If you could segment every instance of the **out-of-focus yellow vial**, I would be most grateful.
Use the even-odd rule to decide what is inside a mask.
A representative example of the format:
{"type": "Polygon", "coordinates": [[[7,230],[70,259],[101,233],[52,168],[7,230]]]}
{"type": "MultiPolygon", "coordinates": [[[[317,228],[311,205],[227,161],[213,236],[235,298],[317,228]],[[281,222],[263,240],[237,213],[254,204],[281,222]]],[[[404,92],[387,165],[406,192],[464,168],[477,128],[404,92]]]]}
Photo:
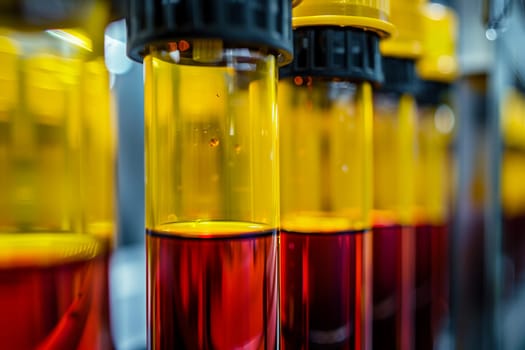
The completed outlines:
{"type": "Polygon", "coordinates": [[[95,26],[103,17],[91,18],[87,13],[102,13],[103,2],[91,3],[81,22],[77,13],[59,13],[55,2],[38,14],[58,15],[51,22],[26,8],[24,12],[2,12],[0,34],[0,167],[0,288],[0,306],[4,311],[0,317],[0,343],[7,348],[74,348],[105,349],[112,348],[109,319],[108,263],[115,233],[115,139],[115,129],[110,114],[109,84],[99,44],[91,31],[97,27],[103,35],[104,26],[95,26]],[[64,19],[63,27],[58,24],[62,14],[64,19]],[[65,23],[74,27],[66,29],[65,23]]]}
{"type": "Polygon", "coordinates": [[[384,81],[379,46],[381,39],[390,35],[394,28],[389,21],[389,1],[327,1],[305,0],[293,10],[294,42],[294,61],[280,72],[278,105],[279,109],[281,173],[281,345],[286,349],[338,347],[352,349],[366,349],[371,347],[372,293],[371,276],[372,242],[371,223],[372,187],[372,85],[384,81]]]}
{"type": "Polygon", "coordinates": [[[391,0],[391,20],[397,31],[388,39],[381,42],[382,62],[385,75],[384,84],[374,92],[373,161],[374,222],[373,234],[374,298],[373,344],[375,349],[387,348],[409,350],[415,348],[415,293],[416,275],[415,192],[414,179],[416,148],[416,123],[417,109],[414,95],[417,87],[416,82],[415,62],[423,53],[422,33],[423,19],[420,7],[427,1],[421,0],[391,0]]]}

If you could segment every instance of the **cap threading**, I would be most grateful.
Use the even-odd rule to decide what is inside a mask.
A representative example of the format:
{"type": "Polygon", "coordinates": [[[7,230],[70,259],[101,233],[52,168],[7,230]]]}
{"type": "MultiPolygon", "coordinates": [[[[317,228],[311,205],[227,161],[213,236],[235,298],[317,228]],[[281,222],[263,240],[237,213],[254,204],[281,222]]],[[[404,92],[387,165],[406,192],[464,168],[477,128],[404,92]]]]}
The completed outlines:
{"type": "Polygon", "coordinates": [[[265,48],[277,55],[280,64],[288,63],[292,58],[291,7],[291,0],[139,0],[130,0],[129,5],[127,22],[128,36],[128,56],[137,61],[142,62],[143,56],[147,54],[148,46],[183,39],[187,40],[198,39],[218,39],[224,42],[225,47],[265,48]]]}
{"type": "Polygon", "coordinates": [[[294,29],[294,43],[295,59],[291,64],[282,68],[280,72],[280,77],[301,76],[309,76],[333,78],[343,78],[361,81],[367,81],[381,83],[383,79],[383,74],[379,49],[379,37],[376,33],[349,27],[345,28],[337,27],[306,27],[294,29]]]}

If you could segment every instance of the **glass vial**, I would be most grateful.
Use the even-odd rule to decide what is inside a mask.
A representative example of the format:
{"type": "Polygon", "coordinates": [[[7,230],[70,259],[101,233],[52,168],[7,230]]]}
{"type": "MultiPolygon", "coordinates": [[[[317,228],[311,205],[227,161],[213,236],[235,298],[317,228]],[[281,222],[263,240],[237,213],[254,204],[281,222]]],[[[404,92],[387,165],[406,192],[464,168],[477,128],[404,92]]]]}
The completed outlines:
{"type": "Polygon", "coordinates": [[[282,344],[284,349],[307,348],[319,348],[336,345],[345,349],[362,349],[370,333],[369,314],[371,309],[370,298],[371,237],[369,220],[371,159],[371,111],[372,97],[370,84],[296,77],[280,82],[280,103],[282,220],[281,233],[282,344]]]}
{"type": "Polygon", "coordinates": [[[383,79],[379,51],[379,35],[358,28],[318,27],[302,27],[294,30],[294,40],[297,60],[281,71],[282,78],[279,84],[279,99],[281,174],[281,341],[282,349],[369,349],[371,345],[371,303],[372,241],[371,230],[372,174],[372,83],[383,79]]]}
{"type": "Polygon", "coordinates": [[[374,129],[373,133],[374,145],[374,169],[373,262],[373,290],[374,320],[373,324],[374,348],[379,349],[396,344],[396,349],[409,349],[413,341],[413,324],[415,259],[414,198],[415,134],[416,108],[414,96],[408,93],[401,94],[377,92],[374,96],[374,129]]]}
{"type": "Polygon", "coordinates": [[[0,98],[0,229],[0,306],[4,311],[0,317],[0,344],[6,348],[29,349],[37,348],[113,349],[109,320],[108,264],[115,230],[114,209],[114,126],[110,118],[109,85],[103,61],[94,58],[90,52],[90,41],[78,31],[55,30],[31,32],[22,32],[5,29],[0,32],[0,85],[3,92],[0,98]]]}
{"type": "Polygon", "coordinates": [[[422,55],[422,19],[421,8],[425,0],[391,0],[391,19],[397,30],[397,35],[381,43],[381,50],[385,75],[384,83],[374,96],[374,201],[373,246],[374,264],[373,300],[374,308],[373,337],[374,349],[385,349],[409,350],[414,349],[414,310],[416,245],[414,207],[415,193],[414,178],[416,150],[416,102],[414,97],[416,80],[415,69],[415,61],[422,55]]]}
{"type": "Polygon", "coordinates": [[[221,41],[213,40],[176,41],[164,47],[151,48],[144,60],[145,69],[146,197],[148,313],[148,343],[151,348],[226,349],[241,347],[272,349],[276,346],[277,318],[277,230],[279,222],[279,203],[276,98],[276,61],[274,55],[251,49],[223,49],[221,41]]]}
{"type": "Polygon", "coordinates": [[[155,349],[275,349],[278,345],[278,266],[279,180],[278,124],[276,103],[277,65],[291,60],[291,1],[275,0],[259,3],[235,0],[159,2],[133,0],[130,5],[128,24],[128,56],[144,63],[145,91],[147,292],[148,348],[155,349]]]}
{"type": "Polygon", "coordinates": [[[416,97],[418,104],[418,113],[416,131],[417,152],[415,170],[416,229],[415,332],[415,348],[437,348],[448,330],[447,326],[450,322],[450,289],[449,282],[451,229],[452,215],[452,187],[454,176],[453,147],[452,143],[456,119],[452,104],[453,90],[453,83],[458,73],[458,64],[455,51],[457,18],[453,10],[440,4],[429,3],[422,6],[423,20],[423,54],[416,64],[419,79],[416,97]]]}

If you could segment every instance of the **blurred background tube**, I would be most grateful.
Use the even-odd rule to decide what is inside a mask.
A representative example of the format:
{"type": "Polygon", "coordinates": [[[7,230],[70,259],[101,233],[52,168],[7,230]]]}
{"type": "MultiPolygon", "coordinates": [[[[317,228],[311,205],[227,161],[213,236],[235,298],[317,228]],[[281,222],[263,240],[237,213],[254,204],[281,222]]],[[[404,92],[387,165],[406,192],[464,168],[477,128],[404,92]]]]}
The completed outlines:
{"type": "Polygon", "coordinates": [[[383,81],[379,41],[392,32],[393,27],[388,21],[390,3],[369,1],[327,1],[305,0],[293,11],[295,57],[293,63],[280,70],[279,97],[281,177],[281,341],[282,349],[371,349],[371,323],[372,253],[371,220],[372,188],[372,84],[383,81]]]}
{"type": "Polygon", "coordinates": [[[525,138],[525,86],[518,76],[507,88],[502,105],[502,116],[501,120],[502,136],[504,144],[502,159],[501,187],[503,218],[503,245],[505,257],[505,279],[504,294],[505,298],[513,297],[518,290],[523,287],[525,280],[525,234],[525,186],[525,138]]]}
{"type": "MultiPolygon", "coordinates": [[[[520,64],[511,63],[513,55],[507,51],[503,33],[507,16],[506,10],[502,11],[511,1],[479,1],[456,1],[452,2],[460,17],[458,54],[461,67],[461,76],[456,85],[456,108],[458,113],[455,143],[457,155],[456,166],[457,182],[454,193],[454,222],[450,255],[452,267],[450,271],[451,283],[451,347],[474,349],[501,349],[501,328],[503,324],[500,312],[502,284],[501,185],[500,181],[501,159],[500,101],[503,88],[502,79],[504,70],[519,69],[520,64]],[[488,14],[488,26],[479,19],[488,14]]],[[[520,4],[514,8],[519,9],[520,4]]]]}
{"type": "Polygon", "coordinates": [[[436,349],[447,328],[450,315],[449,276],[449,250],[453,176],[454,172],[452,148],[453,133],[456,118],[451,103],[452,84],[458,73],[458,64],[455,49],[457,30],[457,20],[453,10],[440,4],[428,3],[422,7],[423,15],[423,55],[417,63],[417,72],[420,77],[416,97],[418,103],[417,134],[417,150],[415,171],[416,201],[416,241],[415,266],[416,270],[415,289],[415,349],[436,349]]]}
{"type": "Polygon", "coordinates": [[[5,348],[30,349],[34,348],[59,349],[112,349],[113,345],[110,329],[108,267],[115,231],[115,124],[111,117],[111,103],[108,78],[102,57],[102,37],[109,14],[109,4],[102,1],[91,1],[78,8],[86,11],[82,16],[72,11],[47,21],[45,14],[59,14],[66,4],[55,2],[44,9],[33,7],[27,2],[3,2],[0,18],[0,82],[2,93],[0,100],[0,177],[0,233],[0,306],[4,311],[0,317],[0,342],[5,348]]]}
{"type": "Polygon", "coordinates": [[[396,349],[409,350],[414,348],[415,266],[416,239],[415,224],[415,189],[416,121],[417,111],[415,98],[416,84],[415,62],[422,54],[422,17],[420,8],[426,1],[414,1],[392,0],[391,5],[391,19],[397,30],[396,35],[382,42],[380,47],[383,55],[384,83],[374,94],[374,126],[373,130],[374,150],[374,165],[373,268],[373,349],[396,349]]]}
{"type": "Polygon", "coordinates": [[[146,204],[146,223],[148,310],[148,347],[154,349],[221,349],[244,348],[273,349],[277,346],[278,312],[278,252],[277,230],[279,223],[278,143],[276,105],[277,66],[291,60],[291,1],[273,0],[268,6],[248,1],[202,1],[156,2],[130,1],[128,24],[128,55],[138,61],[144,61],[145,84],[146,204]]]}

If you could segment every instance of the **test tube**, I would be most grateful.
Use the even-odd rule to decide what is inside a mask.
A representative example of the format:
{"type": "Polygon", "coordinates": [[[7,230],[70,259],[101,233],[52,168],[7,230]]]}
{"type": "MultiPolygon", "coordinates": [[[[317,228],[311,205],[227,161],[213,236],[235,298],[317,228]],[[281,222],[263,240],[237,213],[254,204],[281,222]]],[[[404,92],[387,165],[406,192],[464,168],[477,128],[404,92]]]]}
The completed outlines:
{"type": "Polygon", "coordinates": [[[454,130],[455,116],[451,103],[452,84],[458,74],[458,65],[455,51],[457,19],[453,10],[440,4],[428,3],[423,8],[423,54],[416,67],[420,80],[416,98],[418,103],[417,140],[418,149],[415,168],[416,204],[417,208],[416,221],[416,247],[415,264],[416,268],[415,291],[415,349],[432,349],[438,347],[440,337],[444,334],[447,324],[450,306],[449,289],[449,239],[451,218],[449,209],[452,203],[451,193],[453,166],[451,151],[451,142],[454,130]]]}
{"type": "Polygon", "coordinates": [[[145,91],[147,294],[147,339],[149,349],[275,349],[278,343],[278,289],[279,163],[276,104],[277,65],[291,60],[291,2],[287,0],[260,2],[232,0],[168,2],[136,0],[131,2],[128,24],[128,52],[131,58],[144,63],[145,91]]]}
{"type": "Polygon", "coordinates": [[[372,84],[382,82],[383,76],[379,46],[380,39],[389,35],[394,28],[388,21],[389,9],[388,2],[358,1],[328,1],[304,0],[293,12],[295,60],[281,70],[278,101],[280,122],[281,185],[281,344],[283,349],[371,349],[372,244],[371,227],[372,182],[372,84]]]}
{"type": "Polygon", "coordinates": [[[94,58],[99,54],[80,22],[77,29],[42,30],[19,20],[17,26],[0,28],[0,84],[2,92],[0,99],[0,193],[0,307],[4,310],[0,316],[0,343],[2,347],[16,349],[113,349],[109,319],[108,262],[115,230],[113,180],[114,153],[109,103],[109,87],[102,60],[94,58]]]}
{"type": "Polygon", "coordinates": [[[416,117],[417,113],[415,97],[416,85],[415,61],[422,54],[422,16],[419,8],[425,1],[391,0],[391,19],[397,30],[396,35],[382,42],[380,48],[383,55],[384,83],[374,96],[374,165],[373,280],[373,349],[396,349],[409,350],[414,348],[415,240],[415,192],[414,179],[416,148],[416,117]]]}

